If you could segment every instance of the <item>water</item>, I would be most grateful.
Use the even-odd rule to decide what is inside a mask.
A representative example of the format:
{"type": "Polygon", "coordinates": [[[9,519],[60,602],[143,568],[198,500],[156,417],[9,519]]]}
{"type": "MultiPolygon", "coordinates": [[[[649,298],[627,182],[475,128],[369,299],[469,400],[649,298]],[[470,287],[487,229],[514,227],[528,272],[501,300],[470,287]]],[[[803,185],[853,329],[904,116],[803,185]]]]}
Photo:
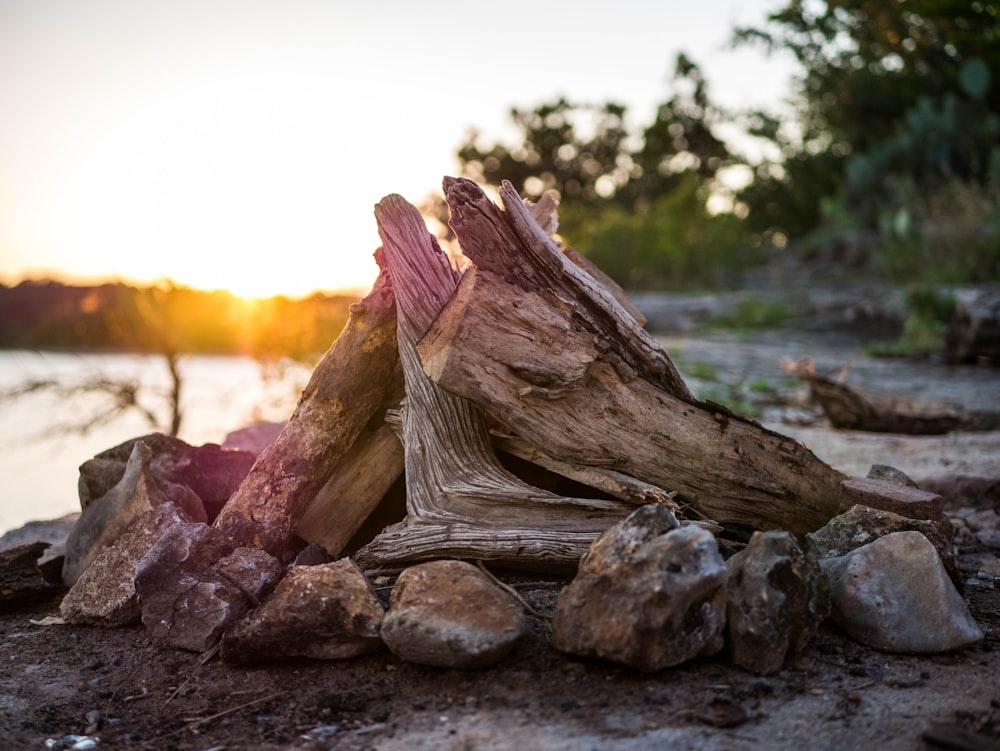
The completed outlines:
{"type": "MultiPolygon", "coordinates": [[[[849,364],[848,384],[862,390],[948,404],[970,410],[997,410],[1000,391],[1000,370],[972,366],[958,367],[870,357],[857,340],[782,331],[738,335],[717,333],[695,337],[661,337],[689,385],[704,398],[721,385],[765,380],[780,389],[803,388],[780,369],[781,360],[813,356],[821,373],[849,364]],[[713,376],[708,382],[699,382],[706,370],[713,376]]],[[[70,428],[84,417],[107,408],[99,396],[85,393],[61,398],[51,393],[37,393],[12,401],[0,401],[0,532],[34,519],[49,519],[79,510],[77,491],[78,466],[97,453],[153,429],[138,412],[127,413],[82,435],[70,428]]],[[[266,370],[249,358],[199,356],[182,359],[184,421],[179,436],[191,444],[220,443],[227,433],[258,420],[287,420],[311,372],[305,365],[266,370]]],[[[95,375],[131,378],[142,384],[142,396],[158,409],[162,426],[169,420],[164,400],[155,398],[170,384],[163,358],[131,355],[88,355],[0,351],[0,393],[33,378],[57,377],[68,384],[95,375]]],[[[877,440],[879,461],[891,462],[892,455],[884,446],[898,439],[847,433],[841,437],[845,441],[877,440]]],[[[776,423],[768,427],[796,436],[793,426],[776,423]]],[[[949,450],[959,456],[966,449],[957,444],[949,450]]]]}
{"type": "MultiPolygon", "coordinates": [[[[36,379],[55,379],[70,386],[98,376],[133,381],[140,384],[139,399],[155,413],[159,424],[154,426],[137,410],[129,410],[82,433],[76,428],[92,416],[108,414],[112,406],[106,394],[78,392],[62,396],[47,390],[0,401],[0,533],[31,520],[55,518],[79,510],[77,483],[79,465],[96,454],[133,437],[164,429],[169,423],[169,410],[165,396],[170,383],[164,358],[158,356],[77,354],[0,350],[0,394],[36,379]]],[[[294,363],[267,367],[245,357],[192,356],[181,359],[183,419],[179,437],[191,444],[221,443],[229,432],[258,420],[285,420],[290,415],[309,376],[311,369],[294,363]]]]}

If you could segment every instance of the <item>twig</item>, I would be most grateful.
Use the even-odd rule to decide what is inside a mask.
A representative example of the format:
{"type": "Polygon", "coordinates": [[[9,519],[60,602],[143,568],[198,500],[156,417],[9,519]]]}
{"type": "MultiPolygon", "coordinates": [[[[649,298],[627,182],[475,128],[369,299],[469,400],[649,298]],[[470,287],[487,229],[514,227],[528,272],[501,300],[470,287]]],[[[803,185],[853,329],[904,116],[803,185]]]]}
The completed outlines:
{"type": "Polygon", "coordinates": [[[192,679],[200,668],[213,658],[219,652],[221,645],[221,638],[215,644],[206,651],[193,671],[189,675],[168,697],[165,701],[164,705],[169,704],[192,679]]]}
{"type": "Polygon", "coordinates": [[[219,718],[257,704],[274,699],[286,693],[286,691],[281,691],[242,704],[206,717],[186,720],[186,724],[182,727],[174,731],[153,738],[152,741],[158,741],[181,733],[185,730],[193,730],[199,726],[219,718]]]}
{"type": "Polygon", "coordinates": [[[514,589],[499,579],[491,572],[487,569],[482,560],[476,560],[478,568],[503,590],[511,595],[532,615],[540,619],[548,621],[552,621],[555,617],[541,613],[535,609],[514,589]]]}

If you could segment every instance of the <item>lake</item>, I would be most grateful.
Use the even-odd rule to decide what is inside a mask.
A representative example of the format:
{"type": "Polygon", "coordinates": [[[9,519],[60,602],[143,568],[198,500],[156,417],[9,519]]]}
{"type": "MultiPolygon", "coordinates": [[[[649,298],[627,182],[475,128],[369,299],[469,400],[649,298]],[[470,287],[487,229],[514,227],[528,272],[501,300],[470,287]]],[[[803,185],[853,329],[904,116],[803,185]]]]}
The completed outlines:
{"type": "MultiPolygon", "coordinates": [[[[61,353],[0,350],[0,394],[34,380],[53,379],[67,387],[97,377],[131,380],[140,385],[140,400],[156,413],[160,425],[153,426],[134,408],[83,433],[76,428],[94,416],[107,414],[112,406],[107,395],[79,392],[66,396],[43,390],[0,402],[0,533],[31,520],[55,518],[79,510],[77,483],[79,465],[101,451],[138,436],[166,428],[170,420],[166,395],[170,381],[164,358],[158,356],[61,353]]],[[[228,433],[258,420],[285,420],[290,416],[312,369],[297,363],[282,363],[265,366],[249,358],[224,356],[185,356],[179,364],[183,380],[181,402],[183,417],[179,437],[191,444],[221,443],[228,433]]]]}
{"type": "MultiPolygon", "coordinates": [[[[970,366],[947,367],[927,361],[874,358],[867,354],[862,341],[786,330],[732,334],[718,332],[689,337],[660,337],[688,384],[700,398],[720,399],[730,387],[766,382],[783,392],[797,385],[779,366],[783,358],[815,357],[819,372],[835,372],[839,366],[849,365],[848,383],[861,389],[956,405],[968,410],[996,410],[1000,384],[1000,369],[970,366]]],[[[34,519],[49,519],[79,510],[77,490],[78,465],[101,451],[154,430],[137,411],[127,413],[82,435],[71,426],[107,408],[99,395],[82,393],[66,398],[43,392],[0,402],[0,532],[34,519]]],[[[179,436],[190,444],[222,443],[227,433],[258,420],[287,420],[312,370],[296,363],[269,367],[244,357],[192,356],[182,359],[184,421],[179,436]]],[[[770,427],[800,439],[844,472],[865,473],[870,462],[893,463],[916,476],[943,471],[1000,474],[1000,451],[991,449],[1000,439],[1000,433],[991,434],[993,442],[983,446],[976,434],[954,433],[940,439],[818,430],[783,421],[781,411],[766,409],[760,417],[770,427]],[[872,445],[861,463],[838,465],[837,444],[872,445]],[[915,460],[914,447],[933,444],[935,464],[915,460]],[[818,441],[835,439],[832,449],[818,441]]],[[[0,350],[0,393],[37,378],[56,378],[68,384],[98,375],[135,380],[142,385],[141,395],[159,410],[162,425],[168,421],[166,402],[161,395],[170,383],[164,360],[157,356],[72,354],[0,350]]]]}

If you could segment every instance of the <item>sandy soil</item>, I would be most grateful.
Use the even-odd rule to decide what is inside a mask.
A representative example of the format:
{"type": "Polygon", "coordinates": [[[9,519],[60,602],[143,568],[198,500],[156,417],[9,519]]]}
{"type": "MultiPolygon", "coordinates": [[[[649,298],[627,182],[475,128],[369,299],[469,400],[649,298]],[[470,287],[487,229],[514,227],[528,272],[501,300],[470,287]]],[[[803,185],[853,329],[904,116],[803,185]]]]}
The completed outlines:
{"type": "MultiPolygon", "coordinates": [[[[111,630],[34,623],[58,611],[58,599],[0,613],[0,743],[7,748],[46,748],[46,741],[74,734],[99,738],[98,748],[151,749],[624,749],[822,749],[877,748],[886,751],[959,746],[930,745],[933,737],[975,733],[982,748],[1000,748],[1000,590],[982,588],[966,589],[971,607],[988,638],[959,653],[927,657],[882,654],[857,644],[826,624],[801,660],[773,677],[758,677],[731,666],[724,654],[647,676],[609,664],[566,657],[551,649],[547,622],[533,617],[531,633],[502,666],[475,672],[430,669],[404,663],[387,652],[343,662],[293,661],[266,669],[237,668],[152,644],[140,627],[111,630]]],[[[772,424],[800,438],[822,458],[852,474],[864,474],[872,462],[893,464],[918,477],[945,471],[1000,475],[1000,433],[956,434],[930,439],[834,432],[820,423],[806,425],[772,424]]],[[[552,613],[563,580],[505,576],[538,611],[552,613]]]]}

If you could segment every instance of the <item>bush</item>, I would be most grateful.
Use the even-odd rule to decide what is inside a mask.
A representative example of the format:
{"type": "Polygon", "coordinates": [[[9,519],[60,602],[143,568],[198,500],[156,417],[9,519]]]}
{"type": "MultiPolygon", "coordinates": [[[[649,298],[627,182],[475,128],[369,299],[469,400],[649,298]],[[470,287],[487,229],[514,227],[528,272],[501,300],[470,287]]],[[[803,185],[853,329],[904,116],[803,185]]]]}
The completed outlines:
{"type": "Polygon", "coordinates": [[[762,252],[745,245],[741,221],[731,214],[712,215],[705,209],[705,199],[698,180],[691,176],[646,209],[633,213],[615,205],[597,209],[567,206],[560,210],[562,234],[568,243],[585,255],[625,288],[635,289],[697,287],[716,287],[728,283],[734,274],[758,262],[762,252]]]}

